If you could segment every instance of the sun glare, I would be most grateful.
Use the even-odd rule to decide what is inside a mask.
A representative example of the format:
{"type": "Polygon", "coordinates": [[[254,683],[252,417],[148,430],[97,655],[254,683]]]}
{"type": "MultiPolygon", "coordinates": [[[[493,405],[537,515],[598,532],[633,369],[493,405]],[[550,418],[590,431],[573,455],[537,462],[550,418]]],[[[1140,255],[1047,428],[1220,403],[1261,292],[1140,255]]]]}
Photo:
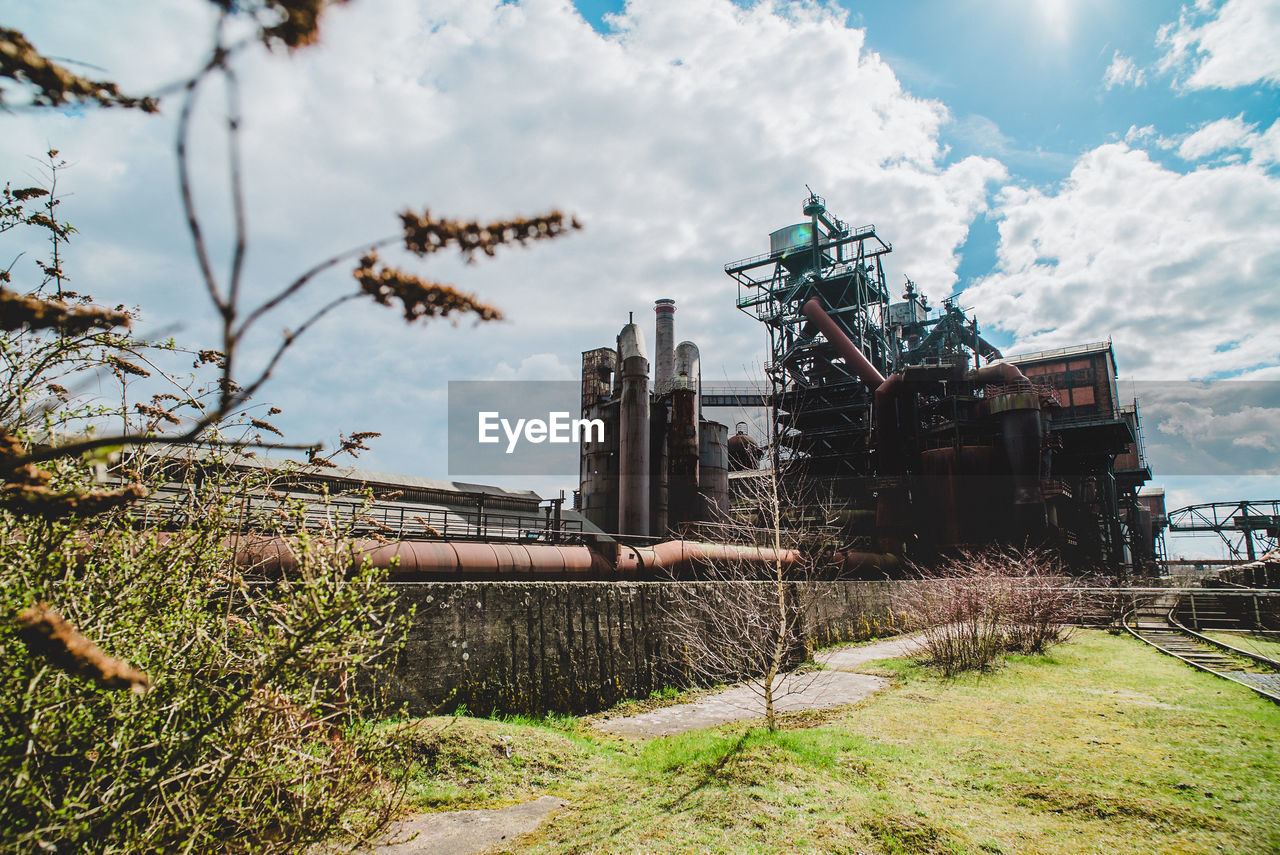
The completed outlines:
{"type": "Polygon", "coordinates": [[[1074,13],[1080,5],[1080,0],[1031,0],[1028,4],[1046,34],[1055,41],[1066,42],[1070,39],[1074,13]]]}

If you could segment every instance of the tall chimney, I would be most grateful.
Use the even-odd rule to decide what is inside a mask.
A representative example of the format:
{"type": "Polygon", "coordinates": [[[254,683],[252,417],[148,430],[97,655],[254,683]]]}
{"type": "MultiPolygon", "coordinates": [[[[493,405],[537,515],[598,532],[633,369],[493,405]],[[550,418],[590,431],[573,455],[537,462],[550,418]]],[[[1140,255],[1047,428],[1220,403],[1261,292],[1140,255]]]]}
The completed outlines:
{"type": "Polygon", "coordinates": [[[619,510],[618,531],[623,534],[648,536],[650,531],[650,398],[648,389],[649,365],[645,352],[643,333],[638,325],[629,322],[618,336],[618,350],[622,365],[621,372],[622,379],[619,421],[619,510]]]}
{"type": "Polygon", "coordinates": [[[654,392],[660,395],[668,392],[675,373],[674,366],[674,324],[675,300],[668,298],[655,300],[656,326],[654,392]]]}
{"type": "Polygon", "coordinates": [[[682,524],[700,519],[699,490],[700,439],[699,432],[700,410],[700,357],[696,345],[688,341],[678,344],[675,355],[676,383],[671,394],[672,421],[668,429],[669,478],[668,493],[668,524],[674,530],[682,524]]]}

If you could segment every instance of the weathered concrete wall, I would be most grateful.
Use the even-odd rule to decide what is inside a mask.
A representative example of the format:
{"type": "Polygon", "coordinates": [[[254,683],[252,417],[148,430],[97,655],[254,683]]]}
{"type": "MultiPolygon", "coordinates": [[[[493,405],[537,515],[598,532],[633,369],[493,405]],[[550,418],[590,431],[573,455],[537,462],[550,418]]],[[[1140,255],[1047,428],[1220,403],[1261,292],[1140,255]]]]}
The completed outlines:
{"type": "MultiPolygon", "coordinates": [[[[401,607],[415,609],[408,641],[394,669],[393,694],[406,701],[415,712],[446,711],[464,703],[470,711],[486,714],[493,710],[515,713],[592,712],[626,699],[644,697],[666,686],[690,686],[685,651],[670,643],[671,605],[675,596],[687,596],[717,583],[683,582],[618,583],[610,582],[480,582],[472,583],[397,583],[401,607]]],[[[791,590],[797,606],[803,605],[806,643],[817,646],[896,632],[891,600],[892,582],[825,582],[816,584],[816,596],[791,590]]]]}

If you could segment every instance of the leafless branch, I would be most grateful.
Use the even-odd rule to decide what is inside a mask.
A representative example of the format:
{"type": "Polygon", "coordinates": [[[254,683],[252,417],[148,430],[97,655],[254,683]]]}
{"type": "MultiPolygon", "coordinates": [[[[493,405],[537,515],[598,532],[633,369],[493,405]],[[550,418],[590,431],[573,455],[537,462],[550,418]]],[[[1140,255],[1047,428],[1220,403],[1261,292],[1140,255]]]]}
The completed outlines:
{"type": "Polygon", "coordinates": [[[211,301],[225,317],[225,304],[219,292],[218,284],[208,253],[194,199],[189,164],[189,157],[187,145],[195,99],[199,87],[205,77],[203,73],[192,78],[184,88],[184,98],[179,120],[176,147],[180,192],[189,232],[193,241],[193,247],[205,286],[211,301]]]}

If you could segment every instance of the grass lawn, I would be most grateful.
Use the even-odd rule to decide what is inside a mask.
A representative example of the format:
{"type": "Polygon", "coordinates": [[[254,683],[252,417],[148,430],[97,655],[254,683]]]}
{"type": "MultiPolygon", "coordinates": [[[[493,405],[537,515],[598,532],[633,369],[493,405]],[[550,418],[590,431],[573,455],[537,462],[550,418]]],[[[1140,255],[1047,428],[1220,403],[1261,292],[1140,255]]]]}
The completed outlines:
{"type": "Polygon", "coordinates": [[[776,735],[740,724],[637,743],[596,733],[577,720],[499,722],[464,718],[424,722],[411,798],[423,808],[498,806],[550,793],[569,799],[570,806],[510,851],[526,853],[1002,853],[1105,852],[1109,853],[1280,852],[1280,708],[1239,687],[1190,668],[1132,639],[1092,631],[1045,657],[1013,657],[997,672],[945,680],[907,662],[880,663],[879,672],[895,678],[892,687],[854,708],[791,716],[776,735]]]}

